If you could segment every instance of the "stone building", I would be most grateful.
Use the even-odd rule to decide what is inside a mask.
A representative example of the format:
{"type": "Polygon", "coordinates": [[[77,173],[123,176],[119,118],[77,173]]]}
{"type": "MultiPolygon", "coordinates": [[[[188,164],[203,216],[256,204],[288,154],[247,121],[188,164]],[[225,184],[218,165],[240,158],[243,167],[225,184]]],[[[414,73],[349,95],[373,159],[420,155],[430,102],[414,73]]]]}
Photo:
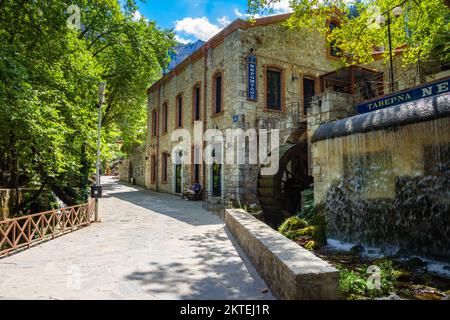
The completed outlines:
{"type": "MultiPolygon", "coordinates": [[[[200,182],[211,198],[232,199],[238,198],[244,201],[256,201],[257,181],[260,165],[241,164],[209,165],[202,164],[176,165],[171,152],[178,141],[172,142],[171,135],[176,128],[183,128],[193,134],[195,124],[203,126],[202,130],[217,129],[225,133],[226,129],[234,128],[249,129],[280,129],[280,144],[284,144],[288,138],[302,126],[306,128],[306,113],[312,96],[320,92],[320,76],[337,68],[337,58],[332,55],[332,50],[327,46],[325,37],[318,33],[303,33],[286,28],[283,24],[290,15],[279,15],[258,19],[253,23],[238,19],[206,43],[148,90],[148,156],[145,186],[149,189],[169,193],[179,193],[195,181],[200,182]],[[248,72],[255,72],[254,78],[248,72]]],[[[230,141],[224,141],[223,148],[228,150],[230,141]]],[[[193,157],[194,152],[189,152],[183,151],[193,157]]],[[[301,138],[299,132],[295,138],[301,138]]]]}
{"type": "MultiPolygon", "coordinates": [[[[368,66],[339,69],[340,65],[335,48],[328,46],[324,35],[317,32],[303,32],[285,27],[283,23],[289,18],[289,13],[257,19],[252,23],[238,19],[211,39],[164,76],[148,90],[148,134],[145,154],[139,155],[140,163],[145,163],[144,176],[136,182],[151,190],[179,195],[196,181],[203,186],[207,202],[226,204],[230,202],[251,203],[261,202],[265,211],[273,210],[278,215],[281,208],[296,211],[301,191],[309,187],[320,169],[313,166],[320,160],[313,158],[311,137],[320,124],[356,115],[355,103],[366,98],[367,90],[365,79],[369,79],[376,96],[389,92],[389,67],[383,63],[382,55],[375,52],[375,61],[368,66]],[[256,130],[258,142],[262,141],[261,129],[279,129],[279,142],[280,170],[271,176],[261,176],[261,164],[249,164],[249,156],[256,152],[250,139],[245,140],[245,164],[227,163],[221,164],[217,159],[233,152],[236,139],[225,134],[227,129],[256,130]],[[203,140],[202,134],[213,130],[220,131],[224,137],[203,140]],[[215,156],[214,163],[196,162],[191,160],[202,159],[204,155],[215,156]],[[314,114],[312,104],[320,100],[320,117],[314,114]],[[299,177],[289,177],[292,165],[298,167],[299,177]],[[342,105],[342,110],[333,109],[333,114],[327,111],[327,106],[342,105]],[[172,136],[178,129],[184,129],[188,136],[172,136]]],[[[396,89],[400,90],[424,81],[418,78],[415,68],[401,65],[401,48],[394,58],[396,89]]],[[[332,17],[329,22],[330,28],[337,23],[332,17]]]]}

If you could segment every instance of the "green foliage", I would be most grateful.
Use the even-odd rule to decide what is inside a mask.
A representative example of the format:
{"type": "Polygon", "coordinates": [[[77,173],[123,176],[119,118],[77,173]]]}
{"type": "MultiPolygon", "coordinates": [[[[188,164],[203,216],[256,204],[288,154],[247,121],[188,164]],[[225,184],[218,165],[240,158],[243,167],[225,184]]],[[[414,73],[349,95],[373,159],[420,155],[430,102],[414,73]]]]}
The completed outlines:
{"type": "Polygon", "coordinates": [[[374,298],[389,295],[394,289],[394,285],[399,273],[394,268],[392,261],[387,259],[386,259],[374,264],[379,267],[381,271],[381,289],[370,289],[367,284],[367,281],[370,275],[366,272],[369,265],[363,265],[353,270],[351,270],[339,264],[335,266],[340,270],[340,290],[342,295],[348,299],[374,298]]]}
{"type": "Polygon", "coordinates": [[[278,231],[282,234],[289,238],[290,238],[291,233],[299,230],[304,228],[308,226],[308,223],[304,220],[298,217],[291,217],[284,221],[279,228],[278,231]]]}
{"type": "Polygon", "coordinates": [[[304,206],[302,209],[301,213],[298,214],[299,217],[311,223],[313,223],[313,222],[315,215],[314,194],[314,190],[312,189],[308,189],[303,192],[302,195],[304,198],[304,206]]]}
{"type": "Polygon", "coordinates": [[[282,225],[279,227],[278,231],[285,236],[290,239],[297,242],[309,250],[316,250],[327,244],[326,233],[326,220],[324,216],[315,213],[314,198],[314,193],[312,189],[303,192],[302,194],[304,198],[304,206],[301,213],[284,221],[282,225]]]}
{"type": "MultiPolygon", "coordinates": [[[[39,1],[0,1],[0,109],[0,162],[8,165],[2,170],[11,171],[13,176],[27,176],[30,186],[57,185],[63,190],[87,189],[87,178],[93,171],[96,158],[98,82],[102,80],[107,82],[106,104],[103,109],[102,160],[107,161],[121,155],[114,141],[121,139],[128,145],[142,142],[146,120],[145,89],[159,77],[168,59],[168,50],[173,44],[173,32],[158,29],[154,22],[133,19],[133,10],[136,10],[135,2],[130,0],[122,7],[119,1],[109,0],[88,1],[82,0],[70,2],[81,9],[82,31],[67,27],[68,5],[60,1],[43,0],[39,1]]],[[[76,195],[74,202],[84,201],[86,195],[76,195]]],[[[13,181],[11,187],[15,187],[17,183],[13,181]]]]}
{"type": "MultiPolygon", "coordinates": [[[[323,34],[327,34],[326,22],[332,15],[341,21],[341,26],[327,36],[329,43],[335,43],[349,59],[343,59],[343,64],[354,63],[368,63],[374,60],[372,54],[374,48],[383,47],[388,48],[388,37],[386,27],[380,27],[374,23],[374,19],[381,14],[386,15],[397,6],[402,6],[403,14],[398,18],[393,18],[391,26],[393,46],[398,47],[406,45],[403,57],[405,63],[415,63],[419,61],[436,60],[443,62],[449,62],[450,58],[449,36],[450,11],[447,3],[443,0],[416,1],[412,0],[377,0],[361,1],[331,0],[327,1],[315,0],[291,0],[290,4],[294,11],[286,26],[293,28],[314,30],[323,34]]],[[[249,0],[249,13],[254,15],[258,13],[270,11],[279,0],[249,0]]]]}

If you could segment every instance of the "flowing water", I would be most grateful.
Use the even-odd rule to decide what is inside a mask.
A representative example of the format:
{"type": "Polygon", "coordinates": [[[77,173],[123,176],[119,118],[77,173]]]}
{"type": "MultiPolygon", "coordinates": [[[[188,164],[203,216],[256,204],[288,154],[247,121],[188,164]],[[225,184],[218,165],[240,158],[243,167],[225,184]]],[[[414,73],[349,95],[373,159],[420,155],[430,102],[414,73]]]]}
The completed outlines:
{"type": "Polygon", "coordinates": [[[317,146],[321,163],[322,179],[317,183],[316,202],[322,203],[328,222],[328,233],[330,237],[348,243],[359,243],[370,247],[387,248],[397,248],[406,254],[414,254],[450,262],[450,117],[435,120],[326,140],[318,142],[317,146]]]}

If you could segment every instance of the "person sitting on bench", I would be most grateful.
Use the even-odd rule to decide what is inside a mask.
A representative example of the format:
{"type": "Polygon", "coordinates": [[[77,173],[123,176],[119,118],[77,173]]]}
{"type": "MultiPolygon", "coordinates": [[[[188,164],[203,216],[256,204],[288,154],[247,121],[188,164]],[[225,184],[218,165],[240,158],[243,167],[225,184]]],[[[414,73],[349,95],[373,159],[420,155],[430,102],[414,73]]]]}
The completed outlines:
{"type": "Polygon", "coordinates": [[[198,183],[196,183],[190,187],[185,193],[183,193],[182,199],[192,200],[193,199],[197,199],[199,196],[202,190],[202,188],[200,184],[198,183]]]}

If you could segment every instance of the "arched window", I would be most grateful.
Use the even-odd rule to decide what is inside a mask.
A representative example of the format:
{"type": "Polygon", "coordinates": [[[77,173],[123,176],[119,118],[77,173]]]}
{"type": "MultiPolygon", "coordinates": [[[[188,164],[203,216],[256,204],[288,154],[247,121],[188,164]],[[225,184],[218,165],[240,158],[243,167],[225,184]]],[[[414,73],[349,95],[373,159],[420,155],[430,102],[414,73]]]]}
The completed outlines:
{"type": "Polygon", "coordinates": [[[278,111],[282,111],[284,108],[284,73],[282,69],[275,66],[266,66],[265,69],[266,94],[266,110],[278,111]]]}
{"type": "Polygon", "coordinates": [[[183,126],[183,98],[182,94],[179,94],[176,98],[176,114],[175,121],[176,119],[175,128],[182,128],[183,126]]]}
{"type": "MultiPolygon", "coordinates": [[[[340,58],[342,54],[342,53],[341,49],[337,46],[335,41],[333,41],[329,44],[328,49],[328,56],[334,58],[340,58]]],[[[332,20],[328,22],[328,35],[332,33],[334,29],[339,28],[340,25],[338,21],[336,20],[332,20]]]]}
{"type": "Polygon", "coordinates": [[[201,85],[202,84],[198,83],[194,86],[193,91],[193,95],[192,99],[193,103],[192,116],[193,121],[197,121],[201,120],[201,85]]]}
{"type": "Polygon", "coordinates": [[[157,136],[158,130],[158,114],[157,110],[154,110],[152,113],[152,136],[155,137],[157,136]]]}
{"type": "Polygon", "coordinates": [[[162,111],[163,115],[162,126],[162,131],[163,133],[167,133],[168,131],[168,102],[166,102],[163,104],[162,111]]]}
{"type": "Polygon", "coordinates": [[[212,95],[213,99],[212,104],[213,111],[212,109],[213,116],[219,114],[223,112],[223,72],[219,71],[214,74],[212,81],[213,94],[212,95]]]}

